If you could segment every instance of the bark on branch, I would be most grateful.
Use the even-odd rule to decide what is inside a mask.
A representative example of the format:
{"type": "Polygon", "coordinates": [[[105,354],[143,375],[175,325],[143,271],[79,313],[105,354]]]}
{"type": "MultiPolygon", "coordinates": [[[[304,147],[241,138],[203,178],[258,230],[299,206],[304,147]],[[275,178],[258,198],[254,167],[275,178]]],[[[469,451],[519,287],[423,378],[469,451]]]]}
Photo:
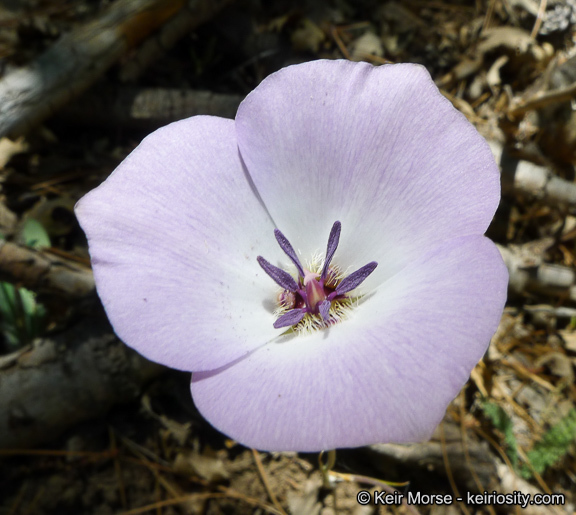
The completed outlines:
{"type": "Polygon", "coordinates": [[[244,99],[243,95],[221,94],[204,91],[162,88],[145,88],[105,86],[91,89],[75,101],[64,107],[58,114],[58,118],[69,124],[84,124],[126,128],[151,131],[169,123],[196,115],[211,115],[234,119],[240,102],[244,99]]]}
{"type": "MultiPolygon", "coordinates": [[[[70,100],[88,87],[122,56],[141,42],[184,8],[186,12],[188,27],[192,22],[190,18],[197,14],[202,22],[216,10],[214,0],[190,0],[186,6],[186,0],[118,0],[111,5],[100,18],[86,25],[77,28],[64,36],[34,62],[9,74],[0,81],[0,136],[14,137],[23,134],[36,124],[45,119],[70,100]]],[[[216,4],[221,7],[222,2],[216,4]]]]}
{"type": "Polygon", "coordinates": [[[549,169],[524,160],[515,159],[508,154],[500,143],[489,141],[489,145],[496,160],[501,168],[501,174],[502,192],[519,194],[534,198],[547,205],[553,206],[564,205],[573,213],[576,209],[576,184],[558,177],[549,169]]]}
{"type": "Polygon", "coordinates": [[[509,289],[514,293],[521,295],[529,293],[562,297],[573,302],[576,301],[576,273],[573,268],[561,265],[547,263],[543,262],[543,252],[554,243],[551,238],[542,242],[533,242],[522,245],[511,245],[507,247],[497,245],[509,272],[509,289]],[[543,242],[544,247],[537,250],[543,242]]]}
{"type": "Polygon", "coordinates": [[[39,341],[30,349],[19,353],[12,359],[4,356],[0,362],[0,448],[26,448],[51,440],[76,423],[101,416],[114,404],[129,401],[140,395],[143,384],[163,371],[163,367],[149,362],[120,342],[103,320],[80,324],[56,337],[39,341]]]}
{"type": "Polygon", "coordinates": [[[59,293],[74,298],[83,297],[94,291],[94,280],[92,271],[73,262],[59,258],[46,252],[42,252],[26,247],[20,246],[10,242],[0,241],[0,280],[7,281],[40,293],[44,292],[59,293]]]}

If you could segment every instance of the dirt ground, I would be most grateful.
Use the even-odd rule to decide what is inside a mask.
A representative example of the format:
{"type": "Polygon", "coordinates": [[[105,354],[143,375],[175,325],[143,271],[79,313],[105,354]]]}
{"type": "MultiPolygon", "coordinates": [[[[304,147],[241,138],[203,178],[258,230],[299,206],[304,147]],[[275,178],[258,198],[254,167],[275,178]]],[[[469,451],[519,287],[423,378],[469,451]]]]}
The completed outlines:
{"type": "MultiPolygon", "coordinates": [[[[78,393],[83,383],[47,385],[46,392],[58,392],[67,407],[43,426],[35,426],[11,404],[7,444],[0,439],[0,514],[253,514],[268,513],[319,514],[426,513],[573,513],[576,505],[576,331],[576,193],[574,167],[576,160],[576,2],[572,0],[387,0],[277,1],[216,1],[202,11],[179,11],[181,2],[166,2],[151,19],[138,16],[120,28],[132,43],[100,69],[93,63],[105,62],[110,51],[90,57],[79,51],[68,59],[94,64],[84,92],[77,94],[73,81],[56,87],[31,100],[30,116],[21,105],[14,115],[0,109],[0,230],[5,240],[30,253],[7,259],[8,246],[0,249],[0,276],[5,297],[9,282],[32,293],[17,290],[18,309],[9,313],[0,301],[0,393],[19,388],[22,405],[41,399],[42,392],[28,388],[36,364],[68,359],[72,371],[90,339],[104,338],[94,348],[101,360],[113,359],[130,373],[130,384],[120,391],[104,385],[93,405],[78,393]],[[317,455],[255,452],[225,438],[204,421],[190,399],[189,374],[150,367],[123,349],[108,326],[93,289],[86,240],[72,212],[76,200],[103,181],[144,136],[163,124],[199,113],[233,117],[239,102],[269,74],[285,66],[320,58],[362,60],[378,65],[400,62],[423,63],[445,95],[487,138],[502,168],[502,201],[488,234],[501,248],[511,275],[510,295],[501,324],[483,361],[474,370],[468,384],[451,405],[432,442],[409,446],[386,445],[338,451],[330,485],[324,485],[317,455]],[[560,506],[457,502],[442,504],[440,496],[464,497],[470,494],[514,494],[549,495],[560,506]],[[417,494],[416,502],[402,505],[357,502],[360,491],[417,494]],[[186,28],[169,42],[161,30],[180,15],[186,28]],[[16,119],[8,128],[2,117],[16,119]],[[61,284],[64,275],[73,287],[61,284]]],[[[65,35],[78,34],[118,3],[107,0],[24,0],[0,3],[0,105],[3,83],[15,72],[40,61],[65,35]]],[[[37,369],[50,380],[50,368],[37,369]]]]}

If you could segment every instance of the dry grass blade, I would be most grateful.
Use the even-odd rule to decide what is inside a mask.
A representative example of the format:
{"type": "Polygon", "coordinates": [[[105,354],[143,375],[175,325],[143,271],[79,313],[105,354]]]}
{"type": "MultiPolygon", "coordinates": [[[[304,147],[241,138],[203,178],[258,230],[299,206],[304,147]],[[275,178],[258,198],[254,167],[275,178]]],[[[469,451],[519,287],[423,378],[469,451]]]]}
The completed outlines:
{"type": "Polygon", "coordinates": [[[264,486],[269,497],[273,504],[279,512],[283,515],[287,515],[278,501],[269,483],[267,475],[265,471],[259,454],[257,450],[251,449],[252,454],[261,479],[264,486]]]}
{"type": "Polygon", "coordinates": [[[547,5],[547,0],[540,0],[540,4],[534,26],[531,33],[531,38],[535,39],[539,32],[542,24],[546,9],[547,5]]]}
{"type": "MultiPolygon", "coordinates": [[[[451,469],[446,447],[446,442],[444,428],[444,423],[440,423],[440,433],[442,453],[445,469],[452,490],[456,497],[460,497],[459,491],[453,475],[451,469]]],[[[467,515],[471,515],[465,504],[461,503],[457,503],[460,510],[467,515]]]]}

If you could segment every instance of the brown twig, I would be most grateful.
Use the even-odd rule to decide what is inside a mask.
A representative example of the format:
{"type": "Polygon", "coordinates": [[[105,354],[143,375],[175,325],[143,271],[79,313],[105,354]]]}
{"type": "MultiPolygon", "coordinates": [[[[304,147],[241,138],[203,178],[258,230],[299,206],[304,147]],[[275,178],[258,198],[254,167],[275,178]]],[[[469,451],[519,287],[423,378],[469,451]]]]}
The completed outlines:
{"type": "MultiPolygon", "coordinates": [[[[156,509],[166,506],[174,505],[204,498],[208,499],[219,498],[227,498],[236,499],[251,505],[256,506],[273,515],[286,515],[285,511],[279,511],[275,508],[257,499],[246,496],[230,488],[225,487],[217,484],[216,488],[220,493],[215,492],[190,494],[183,496],[179,495],[172,499],[161,501],[125,512],[121,515],[135,515],[156,509]]],[[[133,442],[125,437],[121,437],[122,441],[137,455],[139,459],[138,464],[143,465],[158,479],[162,477],[159,473],[160,469],[169,472],[175,472],[168,464],[162,465],[163,460],[146,449],[133,442]],[[152,463],[148,458],[155,460],[152,463]]],[[[209,482],[201,478],[193,478],[193,481],[200,484],[205,487],[213,486],[209,482]]]]}
{"type": "MultiPolygon", "coordinates": [[[[339,473],[331,470],[329,475],[338,480],[349,482],[355,482],[372,485],[382,489],[388,493],[393,495],[398,493],[398,490],[388,484],[387,482],[366,476],[355,474],[351,474],[339,473]]],[[[401,502],[408,512],[414,515],[419,515],[418,510],[412,505],[407,503],[403,495],[401,501],[401,502]]]]}
{"type": "Polygon", "coordinates": [[[350,60],[351,60],[351,57],[339,34],[339,30],[336,26],[332,26],[331,29],[331,35],[341,52],[345,59],[350,60]]]}
{"type": "Polygon", "coordinates": [[[118,450],[116,442],[116,436],[114,431],[110,426],[108,431],[109,435],[110,447],[110,452],[114,457],[114,469],[118,484],[118,488],[121,504],[123,509],[127,509],[127,499],[125,486],[124,484],[122,470],[120,461],[118,457],[118,450]]]}
{"type": "Polygon", "coordinates": [[[0,449],[0,456],[40,456],[47,457],[45,456],[58,457],[76,457],[100,459],[106,460],[114,456],[113,451],[111,450],[99,452],[97,451],[74,451],[62,450],[40,449],[24,449],[18,448],[16,449],[0,449]]]}
{"type": "Polygon", "coordinates": [[[534,26],[531,33],[531,38],[535,39],[539,31],[542,24],[547,5],[547,0],[540,0],[540,4],[534,26]]]}
{"type": "Polygon", "coordinates": [[[489,0],[488,8],[484,19],[482,28],[482,32],[486,31],[489,27],[491,23],[492,18],[494,9],[495,8],[496,0],[489,0]]]}
{"type": "Polygon", "coordinates": [[[522,115],[528,111],[540,109],[549,105],[567,102],[576,97],[576,82],[568,86],[547,91],[543,93],[539,93],[521,103],[521,104],[508,110],[507,114],[512,117],[522,115]]]}
{"type": "MultiPolygon", "coordinates": [[[[446,446],[446,442],[444,428],[444,424],[443,421],[440,425],[440,437],[442,453],[446,474],[452,490],[457,498],[461,497],[460,496],[459,491],[454,478],[451,468],[446,446]]],[[[458,506],[466,515],[470,515],[470,513],[466,506],[462,503],[459,503],[458,506]]]]}
{"type": "MultiPolygon", "coordinates": [[[[465,461],[468,467],[468,469],[474,481],[479,492],[482,492],[486,490],[474,468],[471,460],[469,451],[467,429],[465,424],[466,386],[461,391],[459,395],[460,434],[465,461]]],[[[488,505],[487,508],[491,515],[497,515],[493,507],[488,505]]]]}
{"type": "Polygon", "coordinates": [[[283,515],[287,515],[286,513],[278,501],[271,487],[269,482],[265,471],[260,458],[258,451],[254,449],[251,449],[252,454],[261,479],[268,496],[278,511],[283,515]]]}

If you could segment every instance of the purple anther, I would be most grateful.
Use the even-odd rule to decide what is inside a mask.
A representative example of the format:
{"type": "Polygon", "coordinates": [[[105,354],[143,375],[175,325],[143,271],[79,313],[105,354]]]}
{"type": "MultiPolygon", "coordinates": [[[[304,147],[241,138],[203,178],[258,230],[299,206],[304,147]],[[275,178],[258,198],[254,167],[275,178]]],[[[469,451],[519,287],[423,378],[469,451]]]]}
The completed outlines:
{"type": "Polygon", "coordinates": [[[333,225],[329,237],[326,254],[325,262],[322,270],[321,277],[321,281],[325,280],[327,275],[330,263],[338,246],[341,229],[341,223],[337,220],[333,225]]]}
{"type": "Polygon", "coordinates": [[[287,238],[283,234],[280,230],[276,229],[275,228],[274,233],[276,238],[281,248],[294,264],[296,267],[300,276],[304,278],[305,273],[293,248],[287,238]]]}
{"type": "Polygon", "coordinates": [[[343,279],[341,283],[337,287],[328,297],[328,300],[331,300],[337,296],[342,295],[353,290],[361,284],[374,270],[378,264],[377,262],[370,262],[343,279]]]}
{"type": "Polygon", "coordinates": [[[306,308],[301,308],[297,309],[293,309],[289,311],[281,316],[274,322],[273,326],[277,329],[279,328],[292,326],[300,322],[307,312],[306,308]]]}
{"type": "Polygon", "coordinates": [[[322,317],[325,322],[328,322],[329,316],[329,310],[331,306],[331,302],[328,300],[324,300],[318,305],[318,309],[319,313],[322,317]]]}
{"type": "Polygon", "coordinates": [[[279,305],[287,309],[291,309],[295,307],[296,303],[296,293],[288,290],[284,290],[278,294],[277,300],[279,305]]]}
{"type": "Polygon", "coordinates": [[[285,271],[271,264],[262,257],[258,255],[257,260],[258,262],[263,269],[276,283],[286,290],[294,292],[298,290],[298,286],[292,276],[285,271]]]}

